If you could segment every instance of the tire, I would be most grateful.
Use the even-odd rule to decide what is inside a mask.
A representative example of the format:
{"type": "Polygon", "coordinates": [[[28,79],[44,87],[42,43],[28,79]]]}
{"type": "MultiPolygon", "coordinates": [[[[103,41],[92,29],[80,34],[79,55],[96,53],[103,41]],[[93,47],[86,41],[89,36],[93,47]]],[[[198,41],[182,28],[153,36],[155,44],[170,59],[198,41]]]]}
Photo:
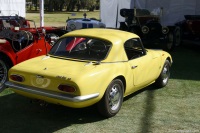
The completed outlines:
{"type": "Polygon", "coordinates": [[[174,36],[173,32],[169,32],[166,38],[166,43],[165,41],[163,50],[168,51],[172,51],[174,47],[174,43],[175,39],[174,41],[174,36]]]}
{"type": "Polygon", "coordinates": [[[163,67],[161,72],[155,83],[157,87],[161,88],[167,85],[168,81],[170,77],[170,68],[171,64],[170,64],[169,60],[166,60],[163,67]]]}
{"type": "Polygon", "coordinates": [[[180,46],[182,42],[182,37],[181,28],[180,27],[176,27],[175,31],[174,35],[175,33],[175,38],[174,36],[175,40],[175,46],[180,46]]]}
{"type": "Polygon", "coordinates": [[[1,92],[6,88],[5,83],[8,79],[8,75],[7,77],[8,73],[9,67],[8,65],[4,60],[0,59],[0,92],[1,92]]]}
{"type": "Polygon", "coordinates": [[[116,79],[112,81],[107,88],[104,94],[104,95],[97,105],[98,106],[98,110],[100,114],[104,116],[109,118],[110,117],[115,116],[119,111],[121,107],[123,100],[124,90],[124,86],[121,80],[117,79],[116,79]]]}

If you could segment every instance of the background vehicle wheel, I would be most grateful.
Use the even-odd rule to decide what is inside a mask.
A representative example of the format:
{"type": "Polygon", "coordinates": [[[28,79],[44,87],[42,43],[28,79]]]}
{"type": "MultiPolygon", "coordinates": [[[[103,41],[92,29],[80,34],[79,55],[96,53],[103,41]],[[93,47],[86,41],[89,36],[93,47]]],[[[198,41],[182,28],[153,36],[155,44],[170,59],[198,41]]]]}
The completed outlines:
{"type": "Polygon", "coordinates": [[[175,30],[175,35],[174,33],[175,37],[175,46],[180,46],[182,41],[182,39],[181,35],[182,37],[181,32],[181,28],[180,27],[176,27],[175,30]]]}
{"type": "Polygon", "coordinates": [[[9,68],[5,61],[1,59],[0,60],[0,92],[1,92],[5,89],[5,85],[4,84],[8,79],[7,75],[8,73],[9,68]]]}
{"type": "Polygon", "coordinates": [[[169,60],[166,60],[163,67],[159,77],[158,78],[155,83],[157,87],[161,88],[162,87],[166,86],[168,82],[170,75],[170,68],[171,64],[170,64],[169,60]]]}
{"type": "Polygon", "coordinates": [[[175,42],[174,37],[174,36],[173,32],[169,32],[166,38],[166,43],[165,41],[164,48],[163,49],[167,51],[169,51],[173,50],[174,46],[174,40],[175,42]]]}
{"type": "Polygon", "coordinates": [[[124,90],[124,86],[121,80],[117,79],[116,79],[112,81],[107,88],[107,89],[103,97],[98,104],[98,110],[103,116],[110,117],[115,116],[119,111],[121,107],[123,100],[124,90]]]}

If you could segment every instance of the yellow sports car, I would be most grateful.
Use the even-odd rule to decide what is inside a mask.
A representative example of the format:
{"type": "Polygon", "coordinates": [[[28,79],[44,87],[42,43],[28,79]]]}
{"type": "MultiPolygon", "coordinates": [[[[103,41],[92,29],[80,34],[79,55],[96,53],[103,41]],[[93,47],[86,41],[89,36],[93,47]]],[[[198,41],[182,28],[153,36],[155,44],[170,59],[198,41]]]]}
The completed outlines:
{"type": "Polygon", "coordinates": [[[36,99],[75,108],[80,108],[96,104],[100,113],[107,117],[111,117],[117,114],[121,107],[124,97],[155,82],[158,87],[164,87],[168,82],[170,75],[170,67],[172,63],[172,58],[166,51],[145,49],[139,37],[133,33],[112,29],[105,29],[95,28],[93,29],[83,29],[70,32],[61,37],[54,45],[48,54],[28,60],[12,67],[9,71],[9,81],[5,84],[15,92],[22,95],[36,99]]]}

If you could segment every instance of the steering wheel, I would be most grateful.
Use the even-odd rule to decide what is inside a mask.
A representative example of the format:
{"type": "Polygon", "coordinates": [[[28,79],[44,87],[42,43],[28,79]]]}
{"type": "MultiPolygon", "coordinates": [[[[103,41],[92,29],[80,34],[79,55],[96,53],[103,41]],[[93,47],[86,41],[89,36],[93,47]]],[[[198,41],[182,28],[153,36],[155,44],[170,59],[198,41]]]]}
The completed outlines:
{"type": "Polygon", "coordinates": [[[33,38],[32,34],[30,32],[22,30],[22,31],[15,32],[13,35],[12,40],[12,46],[15,51],[19,51],[20,50],[28,45],[29,40],[32,40],[33,38]],[[13,43],[17,41],[19,45],[17,47],[16,43],[13,43]]]}
{"type": "Polygon", "coordinates": [[[100,41],[95,41],[93,42],[89,45],[89,47],[90,51],[96,53],[96,54],[103,53],[107,50],[106,47],[105,43],[100,41]]]}

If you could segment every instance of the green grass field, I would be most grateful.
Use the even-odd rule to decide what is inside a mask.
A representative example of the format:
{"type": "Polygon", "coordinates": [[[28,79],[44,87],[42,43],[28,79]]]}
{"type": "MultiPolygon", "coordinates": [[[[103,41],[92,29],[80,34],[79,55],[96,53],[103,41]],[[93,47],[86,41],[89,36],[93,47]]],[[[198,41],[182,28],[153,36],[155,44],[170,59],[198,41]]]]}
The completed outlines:
{"type": "MultiPolygon", "coordinates": [[[[5,133],[20,133],[24,132],[29,133],[49,133],[53,132],[58,133],[120,133],[186,133],[190,132],[195,133],[200,132],[200,54],[200,47],[187,44],[182,45],[184,46],[179,47],[173,51],[171,53],[174,62],[171,69],[171,77],[167,86],[161,89],[156,89],[153,85],[148,87],[141,91],[131,95],[125,98],[120,112],[114,117],[107,119],[100,116],[94,106],[81,109],[74,109],[52,104],[42,108],[39,104],[30,102],[30,99],[18,95],[7,89],[0,93],[0,132],[5,133]]],[[[44,18],[48,21],[47,24],[60,25],[65,25],[65,21],[64,16],[68,14],[55,14],[52,16],[49,14],[44,18]]],[[[27,14],[27,18],[31,18],[37,21],[39,20],[37,14],[27,14]]]]}
{"type": "MultiPolygon", "coordinates": [[[[44,25],[47,26],[66,26],[66,20],[69,18],[83,18],[83,14],[86,12],[83,11],[81,12],[67,12],[55,13],[57,14],[53,13],[45,13],[44,16],[44,25]]],[[[40,17],[39,13],[27,13],[26,15],[26,19],[34,20],[35,21],[37,26],[40,26],[40,17]]],[[[100,15],[99,17],[99,11],[96,11],[92,12],[87,12],[87,18],[94,18],[99,19],[100,15]]]]}

